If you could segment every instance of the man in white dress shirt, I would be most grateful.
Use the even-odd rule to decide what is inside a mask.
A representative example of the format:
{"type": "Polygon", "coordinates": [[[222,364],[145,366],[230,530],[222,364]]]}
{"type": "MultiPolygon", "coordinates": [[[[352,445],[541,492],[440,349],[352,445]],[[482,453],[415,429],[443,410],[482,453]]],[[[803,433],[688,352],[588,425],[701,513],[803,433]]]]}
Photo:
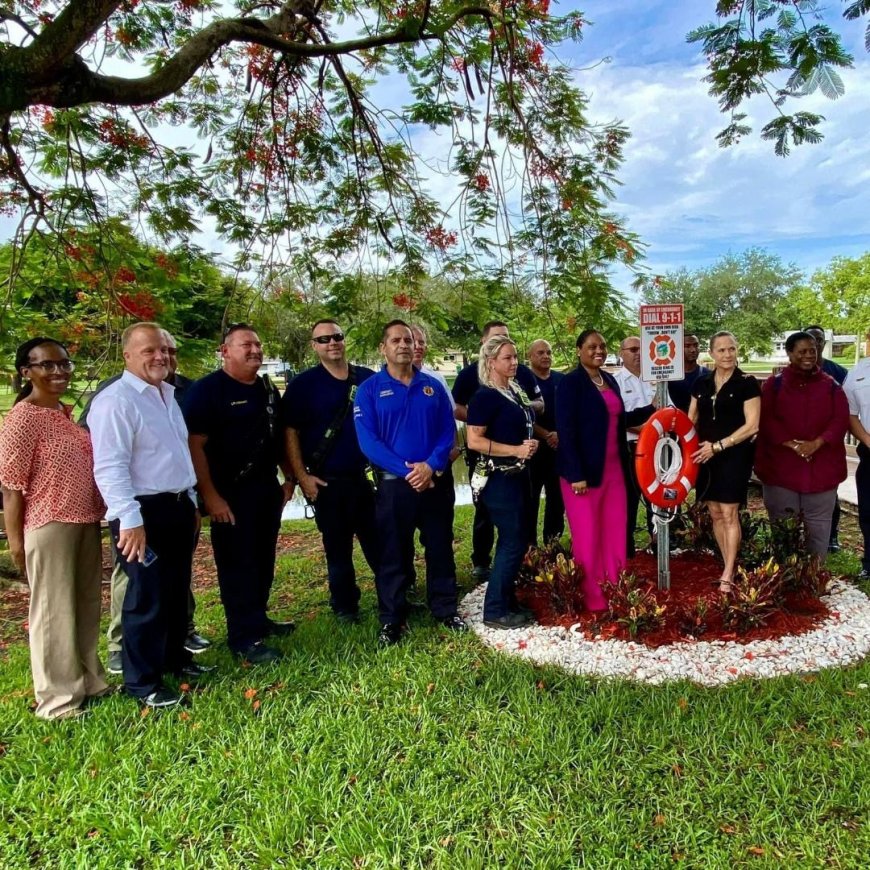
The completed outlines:
{"type": "Polygon", "coordinates": [[[186,427],[171,385],[165,382],[169,363],[168,343],[158,324],[140,322],[128,328],[121,337],[126,368],[120,379],[95,396],[88,419],[93,444],[95,480],[107,505],[107,519],[118,550],[118,558],[129,579],[122,611],[124,684],[128,692],[150,707],[168,707],[179,703],[183,697],[163,684],[164,673],[195,677],[211,669],[192,664],[190,654],[184,648],[187,625],[187,595],[190,584],[194,541],[199,520],[193,487],[196,479],[189,451],[186,427]]]}
{"type": "MultiPolygon", "coordinates": [[[[652,404],[655,397],[655,385],[641,380],[641,342],[639,336],[629,336],[622,341],[620,348],[620,356],[624,364],[614,375],[620,390],[626,412],[652,404]]],[[[634,456],[641,426],[636,426],[627,430],[627,437],[631,460],[632,485],[628,493],[628,525],[627,554],[630,559],[635,555],[634,535],[640,498],[640,489],[634,472],[634,456]]],[[[653,541],[653,527],[649,504],[644,500],[647,510],[647,526],[651,542],[653,541]]]]}

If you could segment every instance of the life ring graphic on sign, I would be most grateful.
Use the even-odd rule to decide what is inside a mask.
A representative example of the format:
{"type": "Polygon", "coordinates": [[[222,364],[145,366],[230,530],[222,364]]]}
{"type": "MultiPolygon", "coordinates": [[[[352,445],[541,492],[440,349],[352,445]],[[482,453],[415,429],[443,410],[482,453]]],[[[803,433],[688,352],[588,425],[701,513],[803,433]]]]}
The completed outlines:
{"type": "Polygon", "coordinates": [[[671,336],[661,334],[656,336],[650,341],[648,350],[650,359],[654,365],[663,366],[672,364],[675,360],[677,351],[676,344],[671,336]]]}
{"type": "Polygon", "coordinates": [[[644,496],[654,505],[664,508],[674,508],[686,499],[696,480],[698,469],[692,455],[699,447],[699,439],[693,424],[687,415],[676,408],[668,407],[659,410],[645,423],[639,435],[635,458],[635,466],[638,482],[644,496]]]}

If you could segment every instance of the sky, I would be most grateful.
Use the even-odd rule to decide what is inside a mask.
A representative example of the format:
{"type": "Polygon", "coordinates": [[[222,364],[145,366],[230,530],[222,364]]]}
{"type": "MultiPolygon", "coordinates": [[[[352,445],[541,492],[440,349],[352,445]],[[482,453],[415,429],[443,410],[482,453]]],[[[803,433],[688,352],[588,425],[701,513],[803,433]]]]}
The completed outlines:
{"type": "MultiPolygon", "coordinates": [[[[856,58],[856,68],[844,72],[846,96],[834,102],[817,95],[800,101],[799,107],[826,115],[823,143],[796,148],[788,158],[775,157],[772,144],[754,134],[730,149],[720,149],[714,137],[726,122],[702,80],[706,72],[697,46],[686,43],[686,32],[713,19],[714,0],[552,0],[555,15],[578,9],[591,24],[582,43],[562,45],[558,55],[576,70],[576,83],[590,95],[589,119],[596,121],[620,120],[632,131],[613,209],[646,244],[646,266],[656,275],[680,268],[703,268],[728,252],[739,253],[752,246],[760,246],[809,273],[828,264],[833,256],[858,256],[870,249],[870,216],[864,206],[870,192],[870,140],[866,135],[866,94],[870,92],[870,60],[863,48],[863,25],[840,21],[841,4],[831,4],[833,23],[856,58]]],[[[756,131],[772,116],[772,107],[758,99],[748,106],[756,131]]],[[[197,243],[230,259],[227,245],[206,231],[197,243]]],[[[0,240],[11,236],[13,222],[0,220],[0,240]]],[[[443,155],[446,141],[424,143],[419,144],[443,155]]],[[[625,291],[630,274],[617,272],[613,281],[625,291]]],[[[393,95],[401,105],[407,93],[393,95]]]]}
{"type": "MultiPolygon", "coordinates": [[[[702,79],[706,72],[698,46],[684,40],[689,30],[713,20],[714,0],[582,0],[576,5],[592,23],[583,42],[564,54],[572,66],[590,66],[603,57],[611,60],[577,75],[577,81],[590,95],[590,117],[602,120],[620,119],[631,131],[615,209],[648,245],[647,264],[655,274],[682,267],[693,269],[709,265],[722,255],[758,245],[809,272],[825,266],[834,256],[857,256],[870,249],[870,216],[865,204],[870,190],[870,143],[867,136],[866,94],[870,91],[870,64],[863,48],[863,25],[840,22],[841,4],[832,4],[833,23],[857,61],[855,69],[843,72],[847,95],[835,102],[813,95],[794,106],[825,115],[823,143],[795,148],[787,159],[774,156],[772,144],[754,134],[732,148],[721,149],[714,138],[726,123],[702,79]]],[[[773,116],[770,105],[758,99],[749,103],[749,114],[756,132],[773,116]]],[[[556,11],[572,8],[563,1],[556,11]]]]}

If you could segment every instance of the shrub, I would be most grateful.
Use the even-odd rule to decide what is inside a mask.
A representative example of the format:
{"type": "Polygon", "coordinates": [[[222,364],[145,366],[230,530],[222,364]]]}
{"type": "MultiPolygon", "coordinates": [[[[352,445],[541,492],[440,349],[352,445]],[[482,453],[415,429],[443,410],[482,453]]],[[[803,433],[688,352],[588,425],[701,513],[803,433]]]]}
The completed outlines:
{"type": "Polygon", "coordinates": [[[679,617],[679,626],[682,634],[697,638],[704,634],[707,630],[707,620],[709,612],[709,602],[703,598],[698,598],[690,605],[686,605],[680,610],[679,617]]]}
{"type": "Polygon", "coordinates": [[[724,624],[741,632],[764,625],[773,612],[781,606],[785,578],[783,568],[771,557],[765,564],[748,571],[742,567],[738,568],[730,592],[723,596],[720,605],[724,624]]]}
{"type": "Polygon", "coordinates": [[[831,580],[831,574],[822,565],[821,559],[814,555],[801,556],[797,554],[792,554],[783,561],[784,589],[809,596],[813,598],[819,598],[826,593],[831,580]]]}
{"type": "Polygon", "coordinates": [[[556,539],[541,548],[530,548],[525,556],[518,579],[518,585],[532,588],[536,597],[541,600],[557,614],[573,618],[583,610],[583,595],[581,586],[584,575],[583,568],[575,562],[570,552],[556,539]]]}
{"type": "Polygon", "coordinates": [[[602,589],[607,600],[610,617],[619,624],[625,626],[629,634],[633,638],[642,633],[654,630],[663,624],[666,607],[658,603],[653,586],[644,582],[629,572],[622,571],[615,583],[603,583],[602,589]]]}

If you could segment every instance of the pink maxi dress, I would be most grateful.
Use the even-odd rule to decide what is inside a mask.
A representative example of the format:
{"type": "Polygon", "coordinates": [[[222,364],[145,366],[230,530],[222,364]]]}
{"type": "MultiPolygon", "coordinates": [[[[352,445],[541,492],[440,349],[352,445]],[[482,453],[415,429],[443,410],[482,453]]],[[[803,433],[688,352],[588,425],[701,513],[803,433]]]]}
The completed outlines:
{"type": "Polygon", "coordinates": [[[584,495],[576,495],[571,488],[571,482],[561,479],[562,492],[572,539],[574,560],[583,567],[585,574],[582,585],[586,609],[598,612],[607,608],[607,603],[599,584],[605,582],[615,582],[626,561],[627,498],[618,442],[618,419],[623,410],[622,401],[612,389],[600,392],[609,413],[603,477],[600,486],[588,488],[584,495]]]}

